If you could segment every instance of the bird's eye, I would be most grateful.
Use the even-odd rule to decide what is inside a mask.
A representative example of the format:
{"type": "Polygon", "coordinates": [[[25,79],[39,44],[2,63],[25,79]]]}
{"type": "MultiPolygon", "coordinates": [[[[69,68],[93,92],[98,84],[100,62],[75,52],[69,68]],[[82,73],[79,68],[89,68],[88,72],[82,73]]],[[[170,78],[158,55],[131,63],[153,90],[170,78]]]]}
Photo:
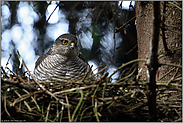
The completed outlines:
{"type": "Polygon", "coordinates": [[[68,43],[68,41],[67,40],[63,40],[62,43],[63,45],[67,45],[68,43]]]}

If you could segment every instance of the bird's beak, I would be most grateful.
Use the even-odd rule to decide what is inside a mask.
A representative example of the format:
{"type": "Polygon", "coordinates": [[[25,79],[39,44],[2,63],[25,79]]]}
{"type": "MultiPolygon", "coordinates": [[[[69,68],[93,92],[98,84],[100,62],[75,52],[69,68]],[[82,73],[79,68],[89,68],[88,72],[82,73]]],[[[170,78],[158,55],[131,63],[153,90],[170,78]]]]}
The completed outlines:
{"type": "Polygon", "coordinates": [[[70,49],[71,48],[73,50],[75,46],[75,43],[71,43],[70,49]]]}

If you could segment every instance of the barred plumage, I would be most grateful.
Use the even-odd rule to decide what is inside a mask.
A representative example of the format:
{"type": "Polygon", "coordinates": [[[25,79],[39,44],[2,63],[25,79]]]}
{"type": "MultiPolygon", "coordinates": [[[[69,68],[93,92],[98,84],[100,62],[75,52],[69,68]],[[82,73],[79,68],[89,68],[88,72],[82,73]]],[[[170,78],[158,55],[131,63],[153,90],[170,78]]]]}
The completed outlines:
{"type": "Polygon", "coordinates": [[[37,59],[36,64],[34,72],[34,77],[35,77],[37,81],[58,81],[60,82],[66,79],[72,79],[70,80],[76,79],[80,77],[85,73],[91,70],[88,64],[84,59],[80,53],[79,55],[79,51],[77,45],[77,39],[74,35],[70,34],[63,34],[57,38],[53,45],[46,54],[44,54],[37,59]]]}

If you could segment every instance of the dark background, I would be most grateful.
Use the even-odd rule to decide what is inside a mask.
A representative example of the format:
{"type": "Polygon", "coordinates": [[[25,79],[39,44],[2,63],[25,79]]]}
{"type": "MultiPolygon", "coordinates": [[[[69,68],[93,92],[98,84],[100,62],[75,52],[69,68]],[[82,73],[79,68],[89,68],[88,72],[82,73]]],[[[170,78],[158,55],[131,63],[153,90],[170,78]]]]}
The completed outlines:
{"type": "MultiPolygon", "coordinates": [[[[5,67],[9,57],[11,53],[12,55],[7,66],[16,74],[21,75],[25,70],[22,64],[19,69],[19,61],[15,50],[19,50],[20,54],[25,62],[30,71],[33,73],[35,62],[39,56],[47,52],[52,45],[55,39],[60,35],[66,33],[71,33],[77,35],[79,43],[79,48],[81,53],[84,57],[89,63],[94,65],[93,68],[96,68],[101,62],[104,68],[107,64],[109,67],[106,71],[111,73],[120,66],[120,65],[138,57],[137,54],[137,41],[136,34],[134,2],[130,2],[129,7],[124,9],[122,2],[115,1],[111,2],[98,2],[93,1],[81,2],[58,2],[54,1],[50,2],[41,1],[37,2],[15,2],[1,1],[1,9],[2,13],[1,20],[1,66],[5,67]],[[54,14],[49,17],[52,12],[54,14]],[[57,9],[54,11],[55,7],[57,9]]],[[[119,71],[113,79],[119,75],[121,71],[119,71]]]]}

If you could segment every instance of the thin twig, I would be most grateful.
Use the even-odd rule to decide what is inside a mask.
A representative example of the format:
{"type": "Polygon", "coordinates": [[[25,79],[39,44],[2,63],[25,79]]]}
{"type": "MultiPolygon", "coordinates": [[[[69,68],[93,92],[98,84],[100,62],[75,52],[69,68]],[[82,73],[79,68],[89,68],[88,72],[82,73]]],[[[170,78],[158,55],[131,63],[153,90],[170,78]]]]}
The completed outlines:
{"type": "Polygon", "coordinates": [[[100,122],[97,112],[97,107],[95,103],[94,104],[94,100],[96,103],[95,99],[95,95],[99,87],[100,86],[97,86],[92,96],[91,95],[92,99],[92,104],[94,113],[98,123],[99,122],[100,122]]]}
{"type": "Polygon", "coordinates": [[[5,79],[1,78],[1,82],[4,83],[12,84],[18,86],[16,87],[20,87],[30,91],[37,91],[37,88],[31,87],[31,86],[26,84],[26,85],[19,82],[14,81],[7,79],[5,79]]]}
{"type": "Polygon", "coordinates": [[[51,102],[50,102],[47,108],[47,111],[45,121],[46,123],[48,120],[49,112],[50,110],[51,102]]]}
{"type": "Polygon", "coordinates": [[[174,67],[166,73],[160,78],[157,80],[160,80],[167,75],[173,71],[176,67],[174,67]]]}
{"type": "Polygon", "coordinates": [[[175,77],[178,72],[179,68],[177,68],[175,73],[172,77],[167,83],[167,87],[170,83],[175,77]]]}
{"type": "Polygon", "coordinates": [[[77,90],[82,90],[94,87],[98,86],[96,85],[88,85],[90,86],[80,87],[70,89],[57,92],[52,93],[55,95],[71,92],[77,90]]]}
{"type": "Polygon", "coordinates": [[[45,23],[44,26],[46,26],[48,22],[52,15],[60,4],[60,1],[57,5],[48,18],[45,23]]]}
{"type": "MultiPolygon", "coordinates": [[[[42,90],[38,91],[32,92],[31,93],[25,94],[14,100],[13,105],[14,107],[15,105],[15,104],[24,100],[37,93],[40,93],[44,91],[42,90]]],[[[27,91],[26,90],[26,92],[27,92],[27,91]]]]}
{"type": "Polygon", "coordinates": [[[167,2],[170,4],[176,7],[180,10],[182,11],[182,8],[172,2],[167,2]]]}
{"type": "MultiPolygon", "coordinates": [[[[62,105],[60,113],[60,122],[62,122],[63,115],[64,105],[62,105]]],[[[68,108],[69,108],[69,107],[68,106],[68,108]]]]}
{"type": "Polygon", "coordinates": [[[171,63],[158,63],[161,65],[165,65],[177,67],[182,68],[182,65],[179,65],[171,63]]]}
{"type": "Polygon", "coordinates": [[[6,105],[6,99],[7,101],[6,97],[6,93],[4,96],[4,107],[5,111],[8,115],[8,116],[12,117],[11,116],[8,111],[6,105]]]}
{"type": "MultiPolygon", "coordinates": [[[[38,111],[42,111],[41,110],[38,104],[35,99],[31,96],[31,98],[35,104],[38,110],[38,111]]],[[[31,93],[24,89],[22,90],[28,94],[29,94],[31,93]]],[[[34,92],[34,94],[35,94],[35,93],[34,92]]]]}
{"type": "Polygon", "coordinates": [[[136,16],[133,17],[124,24],[118,28],[115,28],[115,31],[118,31],[119,30],[125,26],[132,21],[132,20],[136,18],[136,16]]]}
{"type": "Polygon", "coordinates": [[[148,60],[146,59],[134,59],[136,60],[132,60],[126,63],[124,63],[119,67],[108,77],[109,79],[118,71],[124,67],[132,63],[140,61],[146,62],[148,60]]]}
{"type": "MultiPolygon", "coordinates": [[[[69,122],[73,121],[71,119],[70,113],[70,109],[71,108],[67,107],[68,111],[68,116],[69,122]]],[[[65,95],[67,105],[68,104],[69,106],[69,103],[67,95],[65,95]]]]}
{"type": "MultiPolygon", "coordinates": [[[[32,110],[26,101],[25,100],[23,101],[26,106],[27,107],[29,112],[33,111],[32,110]]],[[[14,91],[20,98],[21,96],[15,89],[14,91]]]]}

